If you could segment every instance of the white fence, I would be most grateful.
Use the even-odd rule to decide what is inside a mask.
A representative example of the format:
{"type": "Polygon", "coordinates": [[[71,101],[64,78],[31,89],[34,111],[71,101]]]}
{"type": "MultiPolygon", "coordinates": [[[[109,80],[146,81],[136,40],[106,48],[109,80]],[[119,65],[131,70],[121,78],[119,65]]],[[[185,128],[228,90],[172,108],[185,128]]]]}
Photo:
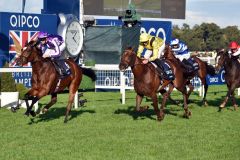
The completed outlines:
{"type": "MultiPolygon", "coordinates": [[[[130,89],[134,90],[133,83],[134,77],[129,67],[124,73],[119,71],[118,65],[95,65],[95,69],[97,77],[97,79],[95,85],[95,90],[108,89],[119,89],[121,94],[122,94],[122,104],[125,104],[125,90],[130,89]]],[[[198,91],[200,96],[201,96],[205,93],[203,93],[203,88],[200,79],[197,77],[196,77],[191,81],[194,87],[194,91],[198,91]]]]}

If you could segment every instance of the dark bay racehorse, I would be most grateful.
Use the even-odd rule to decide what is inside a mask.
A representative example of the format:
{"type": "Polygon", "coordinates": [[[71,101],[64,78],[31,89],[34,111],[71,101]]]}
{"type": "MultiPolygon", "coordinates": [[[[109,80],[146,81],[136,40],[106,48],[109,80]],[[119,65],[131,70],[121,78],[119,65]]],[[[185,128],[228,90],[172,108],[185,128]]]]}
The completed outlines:
{"type": "Polygon", "coordinates": [[[215,75],[215,71],[214,67],[208,64],[197,57],[196,56],[192,56],[192,57],[199,66],[199,70],[197,72],[187,73],[186,72],[184,68],[181,64],[180,60],[179,60],[174,56],[173,52],[170,47],[171,46],[166,46],[165,50],[164,55],[163,57],[167,60],[170,61],[175,69],[176,73],[175,77],[176,81],[175,81],[174,82],[178,84],[179,83],[182,83],[182,81],[178,79],[185,79],[184,82],[185,83],[188,85],[189,89],[187,96],[188,99],[190,95],[194,88],[190,82],[190,81],[193,77],[198,76],[204,86],[204,96],[202,102],[203,105],[207,105],[206,95],[208,90],[208,85],[206,81],[207,74],[211,75],[211,76],[215,75]],[[179,72],[181,70],[183,72],[184,76],[180,75],[183,74],[179,72]],[[176,80],[180,82],[177,83],[176,80]],[[188,82],[185,82],[186,81],[188,82]]]}
{"type": "Polygon", "coordinates": [[[31,82],[32,88],[26,93],[25,97],[27,106],[27,111],[24,113],[27,115],[31,114],[33,116],[37,115],[32,109],[33,105],[40,99],[44,96],[51,94],[51,101],[44,107],[42,111],[45,112],[54,104],[56,103],[57,99],[57,93],[63,91],[67,86],[69,89],[69,95],[68,102],[66,110],[64,122],[67,122],[69,113],[70,112],[76,91],[77,91],[82,79],[82,74],[86,75],[92,79],[92,80],[96,80],[96,75],[92,69],[82,68],[75,63],[73,59],[66,59],[66,63],[70,66],[71,74],[59,81],[59,75],[56,70],[52,61],[48,58],[44,59],[41,55],[42,55],[41,51],[35,46],[37,45],[35,41],[30,41],[22,50],[21,54],[17,60],[17,64],[21,66],[29,62],[31,63],[32,67],[32,78],[31,82]],[[28,100],[32,99],[32,103],[33,104],[29,105],[28,100]]]}
{"type": "MultiPolygon", "coordinates": [[[[119,65],[119,70],[124,71],[129,67],[131,67],[132,72],[134,76],[134,88],[137,94],[136,97],[136,109],[137,111],[141,110],[141,107],[140,107],[143,97],[146,96],[150,97],[152,99],[154,110],[157,115],[157,118],[159,121],[164,119],[164,110],[165,104],[162,103],[160,110],[159,111],[158,104],[158,99],[157,94],[159,91],[165,95],[166,93],[165,89],[164,88],[172,82],[167,80],[162,80],[157,72],[156,68],[150,63],[146,64],[143,64],[141,59],[137,57],[137,56],[132,48],[127,48],[124,52],[121,57],[121,61],[119,65]]],[[[187,109],[186,113],[187,117],[191,114],[189,112],[187,109]]],[[[168,97],[164,98],[167,99],[168,97]]]]}
{"type": "Polygon", "coordinates": [[[240,87],[240,74],[239,67],[240,69],[240,64],[237,59],[237,57],[230,57],[232,56],[223,50],[222,50],[218,52],[216,58],[216,64],[215,68],[218,73],[223,66],[225,70],[225,80],[227,85],[228,91],[226,96],[224,99],[224,100],[219,107],[219,111],[221,111],[225,106],[229,98],[231,98],[235,110],[237,110],[238,106],[236,102],[236,100],[234,94],[235,89],[240,87]]]}

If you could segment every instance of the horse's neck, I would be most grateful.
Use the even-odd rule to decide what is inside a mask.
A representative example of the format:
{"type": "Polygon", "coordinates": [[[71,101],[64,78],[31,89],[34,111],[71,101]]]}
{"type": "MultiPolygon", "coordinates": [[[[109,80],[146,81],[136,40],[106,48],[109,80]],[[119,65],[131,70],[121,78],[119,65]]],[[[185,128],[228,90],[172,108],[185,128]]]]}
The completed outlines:
{"type": "Polygon", "coordinates": [[[234,64],[233,60],[229,57],[227,56],[224,63],[224,68],[228,70],[233,69],[231,68],[235,65],[234,64]]]}
{"type": "Polygon", "coordinates": [[[134,77],[138,77],[142,75],[144,68],[145,67],[147,66],[145,65],[143,65],[140,58],[136,57],[136,58],[132,67],[131,68],[134,75],[134,77]]]}
{"type": "Polygon", "coordinates": [[[180,65],[180,60],[173,55],[173,53],[169,52],[168,51],[168,55],[167,53],[166,59],[171,61],[178,65],[180,65]]]}
{"type": "Polygon", "coordinates": [[[35,50],[31,56],[30,60],[31,58],[30,62],[33,64],[37,62],[40,62],[44,60],[44,58],[40,55],[42,55],[39,51],[35,49],[35,50]]]}

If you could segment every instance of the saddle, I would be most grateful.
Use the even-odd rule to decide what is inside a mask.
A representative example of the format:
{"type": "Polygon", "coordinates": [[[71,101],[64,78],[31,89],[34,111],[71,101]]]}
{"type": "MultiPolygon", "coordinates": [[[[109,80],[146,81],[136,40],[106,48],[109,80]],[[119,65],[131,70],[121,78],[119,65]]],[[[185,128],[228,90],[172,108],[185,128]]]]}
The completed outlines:
{"type": "Polygon", "coordinates": [[[71,73],[70,67],[66,62],[66,60],[62,59],[55,59],[53,60],[52,61],[52,62],[56,70],[60,77],[60,79],[62,79],[70,75],[71,73]]]}

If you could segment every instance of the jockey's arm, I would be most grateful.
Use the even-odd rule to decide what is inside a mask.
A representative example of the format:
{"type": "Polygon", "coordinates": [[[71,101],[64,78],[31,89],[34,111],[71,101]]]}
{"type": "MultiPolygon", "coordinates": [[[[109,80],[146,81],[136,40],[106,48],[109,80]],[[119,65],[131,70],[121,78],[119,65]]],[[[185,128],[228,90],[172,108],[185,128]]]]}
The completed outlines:
{"type": "Polygon", "coordinates": [[[141,58],[141,55],[144,49],[144,46],[140,45],[139,45],[137,53],[137,57],[141,58]]]}
{"type": "Polygon", "coordinates": [[[57,40],[52,40],[52,44],[54,45],[54,51],[56,52],[51,52],[51,55],[49,56],[54,57],[60,57],[61,53],[60,48],[56,41],[57,40]]]}
{"type": "Polygon", "coordinates": [[[240,54],[240,48],[237,50],[238,51],[232,54],[234,56],[239,56],[240,54]]]}

